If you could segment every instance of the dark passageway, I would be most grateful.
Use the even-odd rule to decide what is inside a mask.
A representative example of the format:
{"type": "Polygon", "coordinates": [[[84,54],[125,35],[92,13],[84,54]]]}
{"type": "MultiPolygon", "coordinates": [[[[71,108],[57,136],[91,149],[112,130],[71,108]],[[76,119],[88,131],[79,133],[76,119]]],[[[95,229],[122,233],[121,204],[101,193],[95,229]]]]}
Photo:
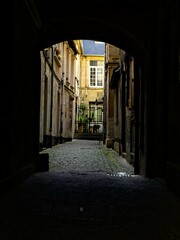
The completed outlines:
{"type": "Polygon", "coordinates": [[[123,239],[180,240],[179,228],[179,202],[176,197],[180,195],[180,150],[179,146],[180,132],[180,110],[178,106],[180,99],[179,51],[180,47],[179,22],[179,0],[170,0],[145,1],[137,0],[120,1],[118,6],[109,2],[106,9],[103,5],[101,13],[99,8],[89,8],[86,3],[80,7],[68,4],[68,6],[57,0],[27,0],[21,1],[13,0],[13,35],[12,40],[13,52],[11,60],[13,66],[12,75],[4,80],[5,86],[2,96],[3,107],[2,116],[2,126],[4,131],[0,162],[0,236],[2,240],[21,239],[31,240],[38,239],[123,239]],[[39,123],[41,66],[38,52],[49,46],[68,39],[94,39],[109,43],[128,52],[138,59],[142,75],[140,86],[141,91],[139,96],[140,110],[138,133],[138,145],[139,175],[134,177],[124,177],[111,176],[101,173],[95,173],[92,180],[90,173],[82,174],[47,172],[38,172],[39,157],[39,123]],[[160,184],[156,179],[164,180],[160,184]]]}
{"type": "Polygon", "coordinates": [[[94,39],[111,44],[128,52],[137,59],[141,72],[140,90],[136,97],[136,103],[138,100],[137,112],[139,112],[136,137],[137,161],[137,171],[140,175],[152,178],[162,178],[170,189],[179,195],[180,191],[179,157],[180,153],[179,143],[180,129],[179,125],[180,119],[180,113],[177,104],[179,100],[179,57],[179,5],[177,0],[169,1],[132,1],[122,2],[119,7],[112,5],[108,8],[102,8],[102,15],[98,9],[91,10],[84,7],[79,11],[78,7],[69,6],[66,13],[66,6],[57,1],[26,0],[21,2],[14,0],[13,11],[13,75],[9,92],[9,98],[4,90],[4,102],[9,102],[4,109],[5,120],[2,126],[7,126],[7,143],[3,149],[1,166],[1,180],[3,191],[8,189],[14,183],[21,181],[37,170],[39,158],[39,125],[41,65],[38,53],[45,48],[62,41],[76,39],[94,39]],[[23,49],[28,49],[28,53],[23,49]]]}
{"type": "Polygon", "coordinates": [[[71,239],[94,240],[98,239],[149,240],[180,240],[180,205],[178,199],[172,193],[168,192],[164,185],[156,180],[149,180],[138,175],[133,175],[133,168],[116,153],[112,150],[104,148],[102,144],[97,141],[83,140],[76,140],[44,150],[50,154],[50,172],[45,172],[37,173],[31,176],[20,186],[15,190],[4,196],[0,206],[1,214],[1,222],[0,237],[4,240],[33,240],[60,239],[67,240],[71,239]],[[73,151],[67,151],[70,147],[73,151]],[[121,173],[126,173],[126,175],[120,174],[121,173]]]}

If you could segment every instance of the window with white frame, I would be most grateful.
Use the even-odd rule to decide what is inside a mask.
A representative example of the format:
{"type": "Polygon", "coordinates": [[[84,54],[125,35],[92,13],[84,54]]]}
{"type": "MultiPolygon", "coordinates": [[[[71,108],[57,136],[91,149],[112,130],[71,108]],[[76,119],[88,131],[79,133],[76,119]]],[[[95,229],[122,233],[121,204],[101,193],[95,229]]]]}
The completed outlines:
{"type": "Polygon", "coordinates": [[[90,64],[90,87],[103,87],[104,65],[104,61],[92,61],[91,59],[90,64]]]}

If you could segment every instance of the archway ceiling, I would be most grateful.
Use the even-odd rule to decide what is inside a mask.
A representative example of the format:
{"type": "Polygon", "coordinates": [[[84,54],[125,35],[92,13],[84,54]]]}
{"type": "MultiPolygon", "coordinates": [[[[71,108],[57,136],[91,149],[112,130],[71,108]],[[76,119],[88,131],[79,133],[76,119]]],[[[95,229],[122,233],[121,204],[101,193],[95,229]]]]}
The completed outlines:
{"type": "Polygon", "coordinates": [[[115,4],[108,6],[108,4],[101,5],[95,4],[89,4],[86,2],[78,7],[68,2],[67,4],[57,0],[27,0],[36,21],[41,29],[41,35],[40,48],[43,48],[55,43],[69,39],[94,39],[99,40],[113,44],[121,48],[140,55],[146,51],[146,44],[153,36],[155,28],[155,23],[157,16],[159,1],[149,0],[144,1],[134,0],[119,1],[117,5],[115,4]]]}

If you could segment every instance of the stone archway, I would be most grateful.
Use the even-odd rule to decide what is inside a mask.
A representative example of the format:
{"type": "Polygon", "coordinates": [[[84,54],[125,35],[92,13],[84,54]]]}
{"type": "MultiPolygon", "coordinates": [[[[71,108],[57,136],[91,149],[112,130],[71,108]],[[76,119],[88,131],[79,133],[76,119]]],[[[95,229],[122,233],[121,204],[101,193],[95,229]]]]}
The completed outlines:
{"type": "MultiPolygon", "coordinates": [[[[142,65],[142,72],[143,80],[142,84],[144,101],[143,106],[145,116],[143,141],[144,149],[141,153],[145,160],[142,161],[142,171],[150,176],[165,176],[164,169],[166,162],[160,159],[167,145],[166,140],[171,143],[170,139],[163,139],[162,130],[159,131],[160,122],[163,118],[157,110],[162,109],[166,109],[162,100],[158,106],[157,98],[161,96],[161,85],[165,77],[167,82],[170,83],[171,75],[175,79],[177,70],[174,64],[170,63],[171,69],[168,69],[168,75],[161,74],[164,70],[164,66],[159,63],[157,68],[156,64],[161,60],[164,50],[174,48],[173,53],[176,51],[178,26],[178,18],[176,14],[175,1],[171,3],[167,2],[163,3],[163,10],[158,9],[160,2],[156,3],[149,1],[145,3],[137,1],[131,1],[127,3],[122,3],[120,7],[112,6],[107,9],[103,8],[102,13],[97,9],[93,10],[84,6],[80,10],[78,7],[61,5],[60,1],[35,1],[29,0],[22,2],[14,1],[13,16],[13,72],[11,88],[9,90],[10,99],[9,100],[4,92],[4,99],[11,107],[10,113],[4,114],[5,118],[4,125],[8,128],[6,136],[10,136],[11,141],[6,141],[10,144],[4,146],[3,155],[7,160],[3,162],[2,179],[8,178],[12,179],[16,176],[24,175],[24,171],[28,174],[33,171],[33,167],[38,158],[38,137],[39,93],[40,63],[38,57],[39,50],[54,43],[69,39],[95,39],[110,43],[129,52],[133,55],[137,57],[142,65]],[[161,31],[161,26],[164,24],[163,19],[167,20],[170,15],[169,36],[172,41],[166,41],[166,44],[160,44],[167,32],[161,31]],[[158,133],[158,139],[162,142],[160,151],[158,151],[158,147],[154,145],[153,141],[158,133]],[[155,85],[156,91],[153,95],[155,85]],[[174,27],[170,31],[170,26],[174,27]]],[[[168,133],[171,137],[174,128],[179,129],[178,124],[179,114],[174,106],[176,101],[171,89],[178,89],[177,85],[174,81],[173,85],[165,85],[170,98],[170,105],[175,113],[177,113],[176,119],[171,115],[168,120],[170,124],[170,129],[168,133]]],[[[173,152],[173,145],[170,143],[173,157],[175,164],[179,156],[178,151],[173,152]]],[[[175,137],[175,142],[178,142],[178,133],[175,137]]],[[[173,54],[168,61],[172,61],[173,54]]],[[[161,112],[165,116],[165,110],[161,112]]],[[[167,125],[164,123],[162,129],[167,125]]],[[[169,156],[168,161],[171,161],[169,156]]],[[[172,176],[172,181],[175,181],[172,176]]]]}
{"type": "MultiPolygon", "coordinates": [[[[21,65],[20,71],[15,70],[15,78],[19,78],[19,83],[15,87],[16,90],[21,89],[21,93],[31,96],[26,103],[26,108],[22,103],[18,106],[19,111],[28,116],[31,116],[26,123],[28,124],[33,131],[30,138],[25,142],[23,147],[25,156],[30,151],[34,152],[33,161],[29,161],[30,165],[36,164],[38,157],[38,142],[37,144],[38,132],[39,102],[39,96],[40,88],[39,84],[40,74],[40,64],[38,61],[38,54],[40,50],[51,45],[64,40],[73,39],[95,39],[112,44],[129,52],[138,58],[141,63],[144,63],[146,51],[146,45],[147,35],[140,33],[143,29],[142,14],[138,13],[137,12],[135,20],[131,11],[120,15],[114,7],[113,12],[107,12],[107,15],[100,15],[99,11],[92,13],[88,12],[87,14],[81,12],[77,15],[77,11],[68,12],[68,17],[65,12],[59,15],[57,11],[58,7],[54,8],[51,4],[48,9],[45,3],[38,5],[39,1],[36,6],[32,1],[26,1],[26,4],[20,4],[16,6],[17,11],[16,20],[14,28],[17,39],[23,39],[23,41],[16,41],[15,49],[17,50],[16,57],[13,62],[16,62],[16,70],[21,65]],[[27,80],[29,84],[28,90],[24,84],[24,76],[27,80]],[[29,53],[28,58],[25,51],[21,51],[27,47],[28,45],[29,53]],[[29,65],[31,68],[31,75],[27,75],[26,72],[29,72],[29,65]],[[22,73],[21,67],[25,71],[23,76],[22,73]],[[32,142],[31,147],[27,146],[32,142]],[[33,111],[29,112],[30,107],[33,111]],[[23,20],[26,24],[22,24],[23,20]],[[22,60],[26,58],[26,62],[22,60]],[[33,117],[33,121],[31,121],[31,117],[33,117]]],[[[23,131],[26,136],[27,127],[22,118],[22,122],[18,124],[23,125],[22,133],[23,131]]],[[[17,144],[17,152],[21,155],[21,148],[17,144]]],[[[23,166],[28,164],[23,162],[23,155],[22,157],[23,166]]],[[[18,117],[14,120],[18,123],[18,117]]],[[[141,172],[145,175],[145,170],[141,172]]],[[[15,129],[12,130],[15,135],[15,129]]],[[[146,19],[143,20],[147,23],[146,19]]]]}

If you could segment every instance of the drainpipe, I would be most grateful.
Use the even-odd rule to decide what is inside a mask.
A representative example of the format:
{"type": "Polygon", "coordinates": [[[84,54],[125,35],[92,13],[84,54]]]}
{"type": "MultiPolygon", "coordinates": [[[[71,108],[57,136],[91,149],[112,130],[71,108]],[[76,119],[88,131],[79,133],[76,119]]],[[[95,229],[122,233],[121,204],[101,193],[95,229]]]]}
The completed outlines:
{"type": "Polygon", "coordinates": [[[107,106],[107,80],[108,64],[106,62],[106,45],[105,43],[105,47],[104,62],[104,67],[105,65],[104,70],[105,70],[104,73],[104,90],[103,105],[103,144],[105,144],[106,136],[107,128],[106,130],[107,122],[106,114],[107,110],[106,112],[107,106]]]}
{"type": "Polygon", "coordinates": [[[52,145],[52,120],[53,104],[53,84],[54,70],[54,66],[53,62],[54,56],[54,50],[52,45],[51,50],[51,57],[52,55],[51,64],[51,92],[50,107],[50,121],[49,134],[50,132],[49,146],[51,149],[52,145]]]}
{"type": "Polygon", "coordinates": [[[63,97],[64,93],[64,72],[62,73],[61,84],[61,88],[62,86],[61,93],[61,105],[60,120],[60,144],[64,143],[63,142],[63,135],[62,137],[63,129],[63,110],[64,112],[63,107],[63,103],[64,95],[63,97]]]}

